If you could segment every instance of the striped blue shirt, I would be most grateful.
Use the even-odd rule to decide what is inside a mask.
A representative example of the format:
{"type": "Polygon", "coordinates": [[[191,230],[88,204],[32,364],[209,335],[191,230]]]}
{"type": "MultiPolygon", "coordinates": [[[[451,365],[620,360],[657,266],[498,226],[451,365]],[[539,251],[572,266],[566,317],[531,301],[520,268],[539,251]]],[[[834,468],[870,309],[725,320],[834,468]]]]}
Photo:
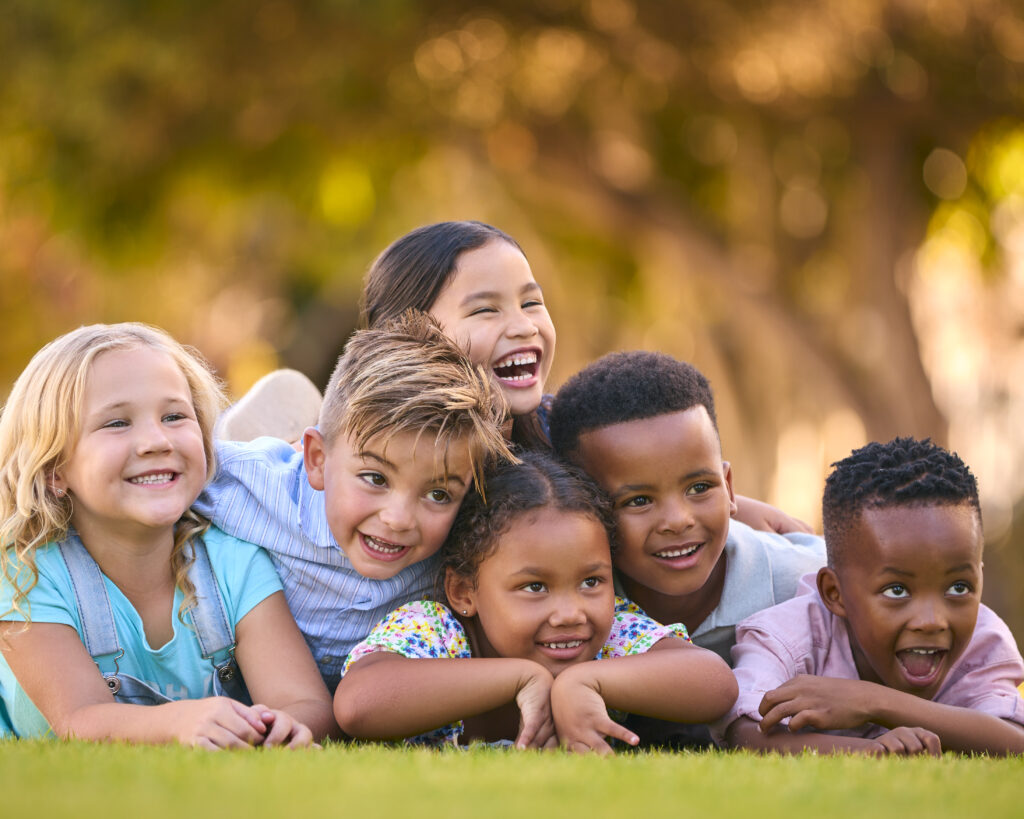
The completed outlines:
{"type": "Polygon", "coordinates": [[[389,579],[369,579],[356,572],[329,529],[323,492],[312,489],[306,477],[302,454],[282,440],[262,437],[249,443],[217,441],[218,472],[193,507],[227,533],[267,549],[283,583],[286,599],[328,685],[334,690],[347,655],[390,611],[407,602],[432,597],[436,561],[432,559],[413,564],[389,579]]]}

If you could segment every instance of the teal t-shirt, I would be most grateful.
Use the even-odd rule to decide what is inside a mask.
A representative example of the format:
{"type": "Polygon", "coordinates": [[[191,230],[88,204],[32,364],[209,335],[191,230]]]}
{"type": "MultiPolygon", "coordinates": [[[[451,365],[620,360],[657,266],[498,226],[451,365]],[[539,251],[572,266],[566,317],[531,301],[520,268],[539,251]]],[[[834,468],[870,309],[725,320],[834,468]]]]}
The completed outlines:
{"type": "MultiPolygon", "coordinates": [[[[144,681],[171,699],[196,699],[211,695],[214,671],[211,661],[203,659],[194,631],[180,621],[177,613],[183,598],[181,590],[176,590],[173,608],[173,638],[155,651],[148,644],[141,619],[132,605],[114,583],[104,575],[103,579],[110,600],[116,632],[125,655],[118,660],[119,670],[144,681]]],[[[232,629],[253,607],[283,587],[268,556],[261,548],[211,527],[203,536],[232,629]]],[[[72,626],[81,636],[82,627],[73,592],[69,573],[56,544],[50,543],[35,552],[39,580],[27,595],[28,616],[32,623],[58,623],[72,626]]],[[[49,725],[18,683],[4,658],[0,654],[0,736],[34,737],[52,734],[49,725]]],[[[5,577],[0,576],[0,613],[10,608],[14,590],[5,577]]],[[[26,619],[15,611],[2,616],[3,620],[20,621],[26,619]]],[[[185,613],[184,620],[190,623],[190,615],[185,613]]]]}

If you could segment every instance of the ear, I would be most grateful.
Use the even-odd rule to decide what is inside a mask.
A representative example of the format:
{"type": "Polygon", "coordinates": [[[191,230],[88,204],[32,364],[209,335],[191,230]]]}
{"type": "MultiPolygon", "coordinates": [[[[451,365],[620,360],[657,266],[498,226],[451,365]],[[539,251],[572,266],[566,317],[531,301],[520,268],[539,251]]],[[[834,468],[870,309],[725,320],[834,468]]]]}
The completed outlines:
{"type": "Polygon", "coordinates": [[[324,491],[324,477],[327,446],[319,430],[313,427],[309,427],[304,432],[302,440],[303,450],[303,462],[309,484],[314,490],[324,491]]]}
{"type": "Polygon", "coordinates": [[[727,461],[723,461],[722,464],[725,487],[727,491],[730,503],[730,516],[733,517],[737,514],[738,508],[733,487],[731,469],[731,464],[727,461]]]}
{"type": "Polygon", "coordinates": [[[842,600],[841,588],[836,573],[830,567],[822,567],[819,571],[817,577],[817,587],[820,595],[825,605],[832,614],[846,618],[845,606],[842,600]]]}
{"type": "Polygon", "coordinates": [[[67,483],[63,476],[58,471],[53,471],[49,473],[47,483],[50,491],[60,496],[66,493],[68,489],[67,483]]]}
{"type": "Polygon", "coordinates": [[[476,615],[475,586],[470,579],[457,573],[453,569],[448,568],[445,575],[444,588],[447,599],[451,607],[457,614],[470,617],[476,615]]]}

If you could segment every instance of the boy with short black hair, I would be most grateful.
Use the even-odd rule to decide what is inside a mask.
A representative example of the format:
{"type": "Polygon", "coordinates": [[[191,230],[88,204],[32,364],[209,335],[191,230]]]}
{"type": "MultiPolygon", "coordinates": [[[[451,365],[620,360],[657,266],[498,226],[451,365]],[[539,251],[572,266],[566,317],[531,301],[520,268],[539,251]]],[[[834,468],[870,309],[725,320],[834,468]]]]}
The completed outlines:
{"type": "Polygon", "coordinates": [[[826,483],[822,507],[829,562],[796,598],[753,616],[740,625],[733,654],[741,696],[730,713],[714,727],[716,738],[735,746],[791,752],[807,749],[871,753],[938,753],[943,749],[965,752],[1016,753],[1024,752],[1024,700],[1016,689],[1024,678],[1024,662],[1006,625],[981,602],[983,537],[976,479],[960,458],[925,439],[898,438],[886,444],[872,443],[838,462],[826,483]]]}
{"type": "Polygon", "coordinates": [[[500,432],[508,408],[488,376],[424,314],[411,311],[381,328],[359,331],[349,340],[326,389],[317,427],[305,430],[302,453],[283,440],[263,437],[248,443],[218,441],[218,472],[194,506],[224,531],[267,548],[281,577],[288,603],[329,687],[334,690],[348,651],[397,605],[431,595],[436,566],[430,558],[442,545],[462,499],[489,458],[513,458],[500,432]]]}
{"type": "Polygon", "coordinates": [[[712,393],[707,379],[691,365],[660,353],[635,351],[606,355],[571,378],[556,394],[550,418],[551,439],[556,452],[584,468],[613,499],[620,544],[614,559],[617,576],[626,595],[660,623],[684,622],[695,644],[713,650],[729,663],[737,623],[745,617],[793,596],[800,576],[824,564],[824,544],[819,536],[801,533],[777,534],[753,529],[731,518],[736,509],[730,465],[723,460],[712,393]]]}

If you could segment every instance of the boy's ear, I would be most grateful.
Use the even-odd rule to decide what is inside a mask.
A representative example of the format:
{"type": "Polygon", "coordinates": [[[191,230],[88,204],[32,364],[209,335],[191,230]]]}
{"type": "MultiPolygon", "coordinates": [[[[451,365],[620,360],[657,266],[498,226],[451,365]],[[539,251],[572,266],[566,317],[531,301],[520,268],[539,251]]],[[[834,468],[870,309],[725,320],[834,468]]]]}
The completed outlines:
{"type": "Polygon", "coordinates": [[[725,485],[728,495],[730,503],[730,516],[736,516],[738,509],[732,482],[731,465],[727,460],[722,462],[725,485]]]}
{"type": "Polygon", "coordinates": [[[452,609],[458,614],[465,616],[472,616],[476,615],[475,592],[475,586],[470,579],[448,568],[445,574],[444,588],[447,599],[452,609]]]}
{"type": "Polygon", "coordinates": [[[321,491],[324,489],[324,475],[326,455],[326,444],[319,430],[313,427],[309,427],[304,432],[302,440],[303,450],[303,462],[309,484],[313,489],[321,491]]]}
{"type": "Polygon", "coordinates": [[[830,612],[837,616],[846,618],[845,606],[842,600],[842,596],[838,578],[833,569],[826,566],[820,569],[817,576],[817,587],[822,600],[830,612]]]}

